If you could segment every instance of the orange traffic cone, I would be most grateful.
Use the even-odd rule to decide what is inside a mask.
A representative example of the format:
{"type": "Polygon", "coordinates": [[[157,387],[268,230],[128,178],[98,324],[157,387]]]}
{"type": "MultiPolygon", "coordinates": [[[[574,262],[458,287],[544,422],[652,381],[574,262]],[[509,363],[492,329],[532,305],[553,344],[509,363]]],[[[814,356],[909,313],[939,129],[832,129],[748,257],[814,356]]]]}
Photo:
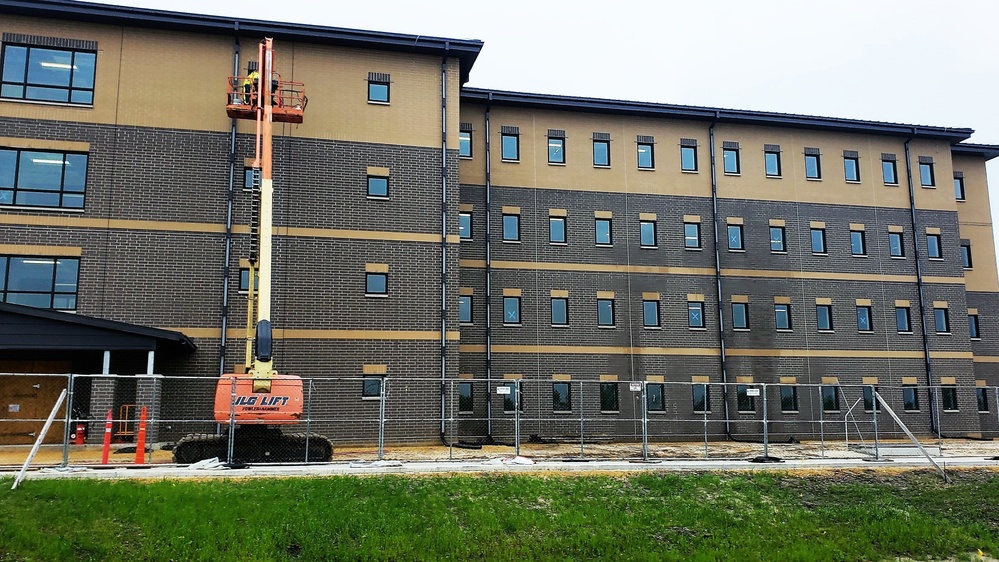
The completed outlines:
{"type": "Polygon", "coordinates": [[[146,430],[146,425],[147,407],[143,406],[141,410],[136,442],[136,449],[135,464],[145,464],[145,452],[146,430]]]}
{"type": "Polygon", "coordinates": [[[102,464],[108,464],[110,445],[112,433],[112,426],[113,422],[111,409],[107,414],[103,441],[102,464]]]}

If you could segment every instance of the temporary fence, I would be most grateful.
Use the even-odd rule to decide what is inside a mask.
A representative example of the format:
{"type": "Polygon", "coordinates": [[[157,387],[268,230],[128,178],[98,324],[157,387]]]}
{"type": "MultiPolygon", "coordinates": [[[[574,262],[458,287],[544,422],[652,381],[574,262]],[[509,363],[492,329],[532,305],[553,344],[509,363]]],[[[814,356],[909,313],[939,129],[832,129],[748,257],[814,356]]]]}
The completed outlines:
{"type": "Polygon", "coordinates": [[[999,435],[999,387],[888,385],[736,383],[535,379],[449,379],[376,376],[303,378],[301,418],[278,428],[249,427],[228,423],[235,418],[236,398],[228,403],[229,412],[215,413],[216,388],[234,386],[234,379],[148,375],[66,375],[0,374],[7,392],[0,416],[0,465],[21,465],[57,396],[65,389],[66,401],[33,463],[37,466],[99,464],[108,438],[108,464],[188,463],[217,456],[221,462],[336,462],[362,460],[436,460],[485,458],[517,455],[569,460],[703,458],[747,458],[763,462],[783,458],[846,457],[876,459],[913,452],[907,429],[934,455],[961,454],[967,447],[955,448],[956,439],[988,449],[991,436],[999,435]],[[333,459],[323,453],[324,442],[333,444],[333,459]],[[143,433],[146,445],[136,452],[138,434],[143,433]],[[878,394],[896,415],[892,417],[876,398],[878,394]]]}

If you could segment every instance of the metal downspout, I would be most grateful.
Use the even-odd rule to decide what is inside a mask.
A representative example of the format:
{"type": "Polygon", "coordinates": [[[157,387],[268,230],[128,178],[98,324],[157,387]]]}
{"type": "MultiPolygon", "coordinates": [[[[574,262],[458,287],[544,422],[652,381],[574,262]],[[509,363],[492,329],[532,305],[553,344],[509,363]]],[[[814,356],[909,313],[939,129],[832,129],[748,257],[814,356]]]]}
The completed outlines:
{"type": "Polygon", "coordinates": [[[940,431],[936,424],[935,399],[932,383],[932,369],[926,321],[923,275],[917,237],[919,232],[915,199],[915,193],[911,167],[910,142],[917,133],[917,128],[913,127],[911,136],[905,141],[904,146],[907,180],[909,195],[910,211],[913,235],[913,249],[916,268],[917,287],[921,329],[926,377],[926,383],[928,387],[930,424],[930,429],[940,437],[940,431]]]}
{"type": "MultiPolygon", "coordinates": [[[[229,157],[229,173],[227,197],[226,226],[224,237],[224,254],[221,314],[221,326],[219,368],[219,377],[226,373],[227,336],[231,263],[232,236],[234,203],[234,191],[237,119],[231,119],[229,157]]],[[[233,77],[239,75],[240,44],[238,35],[239,25],[238,20],[234,25],[233,77]]]]}
{"type": "Polygon", "coordinates": [[[445,53],[441,60],[441,187],[442,200],[441,205],[441,304],[440,351],[440,434],[443,441],[445,431],[446,409],[446,384],[447,342],[446,338],[447,320],[447,258],[447,214],[448,194],[447,135],[447,69],[449,44],[445,41],[445,53]]]}
{"type": "Polygon", "coordinates": [[[487,440],[492,442],[492,406],[491,391],[492,369],[492,310],[491,257],[491,146],[490,115],[492,92],[489,92],[485,115],[485,203],[486,207],[485,230],[486,258],[485,262],[486,332],[486,365],[487,387],[486,393],[487,417],[487,440]]]}
{"type": "Polygon", "coordinates": [[[718,331],[720,351],[720,369],[723,383],[722,394],[726,437],[732,438],[728,397],[727,374],[727,360],[725,340],[722,289],[722,278],[720,264],[720,250],[717,183],[716,156],[714,129],[716,123],[712,122],[709,128],[710,159],[712,201],[712,219],[714,234],[715,271],[718,318],[718,331]]]}

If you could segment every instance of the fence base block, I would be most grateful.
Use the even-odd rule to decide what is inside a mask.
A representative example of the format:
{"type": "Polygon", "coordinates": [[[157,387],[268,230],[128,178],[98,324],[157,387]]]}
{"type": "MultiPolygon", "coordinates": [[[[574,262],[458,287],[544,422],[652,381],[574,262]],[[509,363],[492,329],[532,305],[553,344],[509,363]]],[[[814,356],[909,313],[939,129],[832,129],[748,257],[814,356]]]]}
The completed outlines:
{"type": "Polygon", "coordinates": [[[762,456],[758,456],[748,462],[754,463],[783,463],[784,461],[780,458],[768,455],[764,455],[762,456]]]}

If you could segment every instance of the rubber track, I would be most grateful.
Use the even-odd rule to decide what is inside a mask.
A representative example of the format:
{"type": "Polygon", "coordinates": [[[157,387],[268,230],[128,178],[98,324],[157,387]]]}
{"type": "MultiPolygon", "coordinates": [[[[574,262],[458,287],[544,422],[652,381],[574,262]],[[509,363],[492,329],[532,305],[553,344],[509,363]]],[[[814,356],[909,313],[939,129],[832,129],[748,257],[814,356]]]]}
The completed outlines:
{"type": "MultiPolygon", "coordinates": [[[[305,450],[307,441],[309,446],[308,462],[328,462],[332,460],[333,448],[331,441],[323,435],[283,434],[273,429],[262,435],[256,434],[248,435],[237,430],[233,453],[233,462],[252,463],[265,463],[306,462],[305,450]]],[[[218,458],[225,461],[228,455],[228,435],[200,434],[191,434],[178,441],[173,450],[173,461],[178,464],[191,464],[205,459],[218,458]]]]}

